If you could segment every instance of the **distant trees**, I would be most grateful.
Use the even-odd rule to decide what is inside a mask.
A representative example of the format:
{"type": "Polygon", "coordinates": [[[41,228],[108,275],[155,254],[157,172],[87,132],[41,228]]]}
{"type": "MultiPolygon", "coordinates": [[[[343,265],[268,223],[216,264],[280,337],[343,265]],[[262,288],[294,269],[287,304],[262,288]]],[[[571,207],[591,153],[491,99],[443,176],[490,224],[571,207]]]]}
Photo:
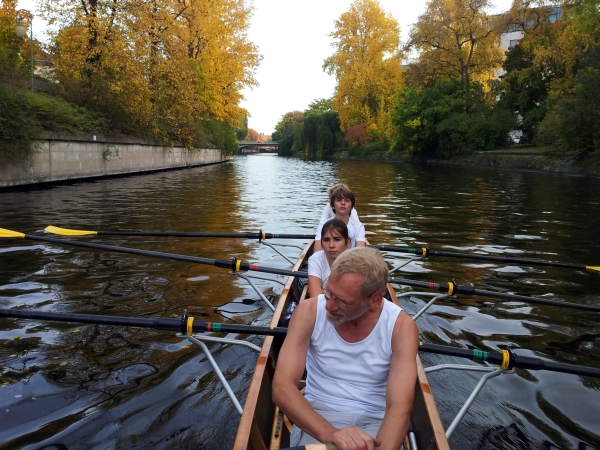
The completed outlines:
{"type": "Polygon", "coordinates": [[[557,146],[581,153],[594,151],[600,149],[600,92],[597,87],[600,83],[600,8],[597,0],[581,0],[564,3],[561,8],[543,1],[533,1],[515,0],[512,11],[513,21],[522,25],[525,35],[521,43],[509,52],[505,65],[507,72],[495,88],[503,104],[519,118],[519,127],[539,144],[557,146]]]}
{"type": "Polygon", "coordinates": [[[382,9],[377,0],[355,0],[351,5],[349,11],[343,13],[335,23],[335,31],[330,34],[333,39],[334,54],[324,61],[323,68],[326,72],[335,76],[337,81],[332,106],[338,112],[341,129],[345,131],[352,126],[363,124],[378,135],[387,136],[390,131],[389,114],[394,105],[394,96],[402,87],[401,52],[400,47],[398,22],[382,9]]]}
{"type": "Polygon", "coordinates": [[[281,156],[291,156],[295,150],[294,149],[294,145],[295,141],[300,139],[299,134],[301,128],[304,115],[301,111],[293,111],[285,114],[278,123],[275,128],[276,131],[272,134],[272,139],[278,142],[278,154],[281,156]]]}
{"type": "Polygon", "coordinates": [[[246,136],[244,140],[247,141],[258,141],[260,140],[260,136],[258,132],[251,128],[248,128],[248,131],[246,136]]]}
{"type": "Polygon", "coordinates": [[[305,156],[313,158],[319,158],[331,155],[336,148],[343,146],[343,134],[340,128],[340,123],[337,112],[332,109],[332,99],[320,99],[312,102],[304,112],[296,111],[285,114],[276,126],[276,131],[272,137],[274,141],[278,141],[279,155],[288,156],[297,153],[301,153],[305,156]]]}

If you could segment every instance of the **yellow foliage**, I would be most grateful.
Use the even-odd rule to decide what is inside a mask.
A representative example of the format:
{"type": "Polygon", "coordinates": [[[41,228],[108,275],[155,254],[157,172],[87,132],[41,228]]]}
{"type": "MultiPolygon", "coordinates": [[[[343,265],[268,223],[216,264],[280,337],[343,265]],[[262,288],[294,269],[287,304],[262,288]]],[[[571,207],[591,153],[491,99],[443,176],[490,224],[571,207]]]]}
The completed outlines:
{"type": "Polygon", "coordinates": [[[412,28],[410,34],[410,45],[419,51],[420,55],[415,67],[420,79],[433,82],[444,79],[459,78],[465,82],[489,80],[496,77],[496,70],[501,69],[504,53],[500,46],[500,25],[489,18],[485,11],[490,5],[489,0],[429,0],[426,11],[412,28]]]}
{"type": "Polygon", "coordinates": [[[237,125],[240,117],[247,112],[239,106],[244,86],[255,86],[254,72],[261,59],[256,46],[248,40],[247,34],[252,8],[243,0],[162,0],[110,2],[105,0],[43,0],[45,17],[60,26],[53,36],[54,62],[63,90],[72,97],[79,95],[107,105],[117,114],[122,113],[134,117],[139,126],[151,130],[157,139],[163,137],[166,129],[176,130],[177,138],[189,143],[193,138],[193,124],[199,120],[215,119],[237,125]]]}
{"type": "Polygon", "coordinates": [[[403,85],[401,66],[401,53],[399,49],[399,27],[396,21],[388,14],[384,12],[376,0],[355,0],[351,5],[349,11],[342,14],[335,24],[335,31],[329,35],[335,40],[331,45],[336,49],[335,53],[324,61],[323,68],[327,73],[335,75],[337,82],[334,95],[333,106],[339,113],[342,131],[357,124],[363,124],[385,133],[390,129],[389,113],[394,107],[394,95],[403,85]]]}

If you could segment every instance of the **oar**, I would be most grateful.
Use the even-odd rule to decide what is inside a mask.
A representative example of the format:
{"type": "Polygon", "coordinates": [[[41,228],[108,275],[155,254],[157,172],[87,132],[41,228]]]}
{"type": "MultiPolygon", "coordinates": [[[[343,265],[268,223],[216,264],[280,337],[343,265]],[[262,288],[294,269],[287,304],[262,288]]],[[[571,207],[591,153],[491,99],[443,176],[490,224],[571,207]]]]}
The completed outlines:
{"type": "MultiPolygon", "coordinates": [[[[236,271],[255,271],[287,276],[307,277],[309,273],[301,271],[293,271],[262,266],[258,264],[247,263],[235,258],[231,260],[219,260],[168,253],[91,243],[29,235],[0,228],[0,238],[22,238],[59,244],[144,256],[195,263],[211,265],[236,271]]],[[[392,277],[388,280],[390,283],[440,291],[449,295],[460,294],[479,296],[515,301],[548,305],[595,312],[600,312],[600,307],[553,300],[549,300],[532,297],[475,289],[468,287],[460,286],[453,282],[445,283],[433,283],[392,277]]]]}
{"type": "MultiPolygon", "coordinates": [[[[0,317],[7,317],[53,321],[151,328],[162,330],[179,332],[186,334],[209,332],[222,332],[257,335],[266,335],[284,337],[287,332],[287,328],[228,324],[198,321],[184,312],[181,318],[144,318],[48,312],[26,310],[0,309],[0,317]]],[[[492,364],[500,365],[502,369],[509,370],[513,368],[519,368],[535,370],[545,370],[600,378],[600,369],[548,361],[537,358],[518,355],[509,350],[491,351],[472,350],[434,344],[424,344],[420,342],[419,351],[465,358],[480,362],[488,362],[492,364]]]]}
{"type": "Polygon", "coordinates": [[[297,275],[307,277],[307,273],[264,267],[254,264],[247,263],[235,258],[231,260],[219,260],[168,253],[136,249],[131,248],[84,242],[31,235],[0,228],[0,238],[23,238],[33,240],[73,246],[144,256],[188,262],[202,264],[211,265],[236,271],[259,271],[282,275],[293,276],[297,275]]]}
{"type": "Polygon", "coordinates": [[[561,301],[543,299],[539,298],[484,290],[475,289],[470,287],[460,286],[454,282],[440,283],[425,282],[391,277],[388,281],[393,284],[398,284],[427,289],[436,290],[444,293],[448,295],[462,294],[467,295],[480,296],[514,301],[564,307],[572,309],[600,312],[600,307],[579,304],[561,301]]]}
{"type": "Polygon", "coordinates": [[[162,232],[136,231],[96,231],[76,230],[63,228],[52,226],[48,226],[44,231],[55,234],[66,236],[86,236],[93,235],[116,236],[144,236],[167,237],[221,238],[249,238],[262,240],[279,238],[282,239],[313,239],[315,235],[301,234],[289,234],[267,233],[261,230],[257,233],[211,233],[189,232],[176,232],[172,231],[162,232]]]}
{"type": "Polygon", "coordinates": [[[504,262],[555,267],[575,269],[581,270],[600,271],[600,266],[591,266],[552,262],[535,260],[499,257],[482,255],[440,251],[427,248],[428,247],[418,248],[409,248],[379,245],[372,245],[371,247],[376,248],[382,251],[406,253],[413,254],[424,257],[437,256],[452,257],[479,260],[493,261],[498,262],[504,262]]]}
{"type": "MultiPolygon", "coordinates": [[[[166,232],[132,231],[96,231],[67,229],[54,226],[48,226],[44,231],[54,234],[65,236],[87,236],[91,235],[118,236],[143,236],[166,237],[225,238],[245,238],[262,240],[279,238],[284,239],[312,239],[315,235],[305,234],[289,234],[267,233],[261,230],[257,233],[215,233],[181,232],[170,231],[166,232]]],[[[566,268],[582,270],[600,271],[600,266],[593,266],[579,265],[533,260],[460,253],[440,251],[427,248],[409,248],[379,245],[370,246],[383,251],[407,253],[425,257],[432,256],[439,256],[452,257],[500,262],[504,262],[566,268]]]]}
{"type": "Polygon", "coordinates": [[[209,331],[216,332],[227,332],[245,334],[285,336],[288,328],[272,327],[264,327],[245,325],[241,325],[207,322],[196,320],[185,312],[181,318],[145,318],[83,314],[60,313],[37,311],[6,309],[0,309],[0,316],[27,319],[33,319],[51,321],[84,323],[93,324],[126,326],[131,327],[151,328],[162,330],[180,332],[184,334],[201,333],[209,331]]]}

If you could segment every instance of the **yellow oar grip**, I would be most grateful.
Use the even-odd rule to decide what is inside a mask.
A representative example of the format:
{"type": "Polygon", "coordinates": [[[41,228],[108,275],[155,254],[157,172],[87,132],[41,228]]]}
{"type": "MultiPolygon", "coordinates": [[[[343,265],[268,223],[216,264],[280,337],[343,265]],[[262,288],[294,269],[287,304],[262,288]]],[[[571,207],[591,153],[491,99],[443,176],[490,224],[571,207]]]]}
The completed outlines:
{"type": "Polygon", "coordinates": [[[99,232],[95,231],[75,230],[70,229],[66,229],[53,226],[49,226],[45,228],[45,231],[54,234],[69,236],[76,236],[95,235],[99,232]]]}
{"type": "Polygon", "coordinates": [[[0,237],[17,237],[24,238],[25,236],[25,234],[24,233],[16,232],[11,230],[0,228],[0,237]]]}
{"type": "Polygon", "coordinates": [[[501,369],[503,370],[507,370],[509,366],[510,360],[510,354],[508,350],[500,350],[501,355],[502,353],[503,360],[500,366],[501,369]]]}
{"type": "Polygon", "coordinates": [[[236,264],[235,271],[240,271],[240,267],[242,262],[241,260],[236,260],[236,264]]]}
{"type": "Polygon", "coordinates": [[[600,271],[600,266],[586,266],[586,270],[600,271]]]}
{"type": "Polygon", "coordinates": [[[193,327],[194,317],[190,316],[189,316],[187,320],[187,335],[192,335],[193,333],[193,327]]]}

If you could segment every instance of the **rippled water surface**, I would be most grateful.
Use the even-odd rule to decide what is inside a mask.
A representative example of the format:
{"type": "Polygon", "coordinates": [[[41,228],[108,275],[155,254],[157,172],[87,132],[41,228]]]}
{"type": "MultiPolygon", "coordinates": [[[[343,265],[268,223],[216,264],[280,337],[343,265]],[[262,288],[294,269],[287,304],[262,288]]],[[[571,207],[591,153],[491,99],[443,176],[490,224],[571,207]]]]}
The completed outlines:
{"type": "MultiPolygon", "coordinates": [[[[93,230],[116,230],[311,233],[326,201],[326,188],[340,180],[348,183],[357,195],[357,209],[372,243],[555,261],[572,264],[600,265],[600,180],[533,173],[359,162],[313,162],[269,156],[249,156],[221,165],[68,185],[28,192],[0,192],[0,227],[41,236],[46,225],[93,230]]],[[[146,329],[20,320],[0,318],[0,448],[100,448],[231,448],[237,426],[237,414],[202,352],[172,333],[146,329]]],[[[248,284],[221,268],[17,239],[0,240],[0,307],[48,311],[146,317],[178,317],[186,308],[202,320],[239,323],[265,322],[271,314],[248,284]]],[[[450,444],[455,449],[600,449],[600,380],[546,371],[519,370],[490,380],[452,436],[450,444]]],[[[434,306],[417,321],[423,341],[488,349],[510,344],[520,354],[600,368],[600,314],[478,297],[459,296],[434,306]]],[[[434,257],[406,265],[397,275],[406,278],[444,283],[451,281],[478,288],[600,306],[600,272],[434,257]]],[[[291,265],[270,248],[250,239],[203,239],[96,236],[79,240],[218,259],[240,259],[286,269],[291,265]]],[[[447,428],[481,375],[476,373],[448,371],[429,375],[444,424],[447,428]]],[[[247,347],[208,345],[242,404],[257,356],[247,347]]],[[[259,279],[257,286],[271,299],[281,291],[281,284],[259,279]]],[[[423,355],[424,365],[469,362],[449,357],[423,355]]],[[[402,301],[409,313],[416,313],[426,302],[413,296],[402,301]]],[[[293,260],[301,252],[297,247],[284,247],[279,250],[293,260]]],[[[307,241],[271,240],[275,243],[301,246],[307,241]]],[[[399,258],[389,253],[386,259],[393,265],[399,258]]],[[[248,338],[260,346],[260,337],[248,338]]]]}

